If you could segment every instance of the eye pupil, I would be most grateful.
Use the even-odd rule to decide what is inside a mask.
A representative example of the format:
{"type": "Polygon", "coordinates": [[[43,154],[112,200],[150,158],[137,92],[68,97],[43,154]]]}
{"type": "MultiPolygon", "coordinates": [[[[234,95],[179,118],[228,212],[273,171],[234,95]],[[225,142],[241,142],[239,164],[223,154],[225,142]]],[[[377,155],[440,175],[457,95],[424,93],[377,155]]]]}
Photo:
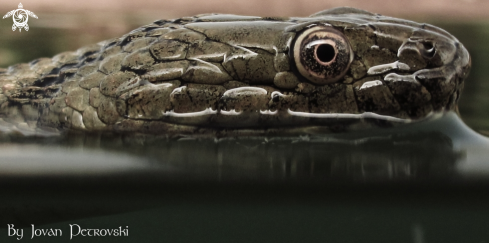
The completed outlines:
{"type": "Polygon", "coordinates": [[[319,60],[319,61],[327,63],[333,60],[336,54],[333,46],[329,44],[322,44],[318,46],[316,50],[316,55],[319,60]]]}

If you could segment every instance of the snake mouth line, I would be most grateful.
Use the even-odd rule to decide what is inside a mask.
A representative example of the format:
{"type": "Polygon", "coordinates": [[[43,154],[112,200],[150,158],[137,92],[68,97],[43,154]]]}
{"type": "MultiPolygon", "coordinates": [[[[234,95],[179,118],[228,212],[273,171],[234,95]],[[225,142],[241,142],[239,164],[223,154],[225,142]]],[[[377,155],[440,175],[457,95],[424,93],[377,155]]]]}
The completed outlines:
{"type": "MultiPolygon", "coordinates": [[[[346,119],[353,120],[369,119],[380,120],[399,123],[409,123],[426,119],[424,118],[420,119],[400,118],[392,116],[378,114],[374,112],[352,113],[316,113],[296,111],[287,108],[287,111],[269,110],[259,110],[259,115],[271,116],[275,116],[287,114],[293,117],[339,120],[346,119]]],[[[195,118],[221,115],[228,116],[246,116],[252,113],[256,113],[258,112],[244,111],[236,111],[235,109],[227,110],[215,109],[211,108],[207,108],[201,111],[182,113],[172,111],[161,112],[165,117],[159,120],[165,120],[165,118],[195,118]]],[[[426,117],[426,118],[430,117],[435,113],[431,112],[426,117]]],[[[140,119],[147,120],[143,118],[135,117],[136,120],[140,119]]]]}

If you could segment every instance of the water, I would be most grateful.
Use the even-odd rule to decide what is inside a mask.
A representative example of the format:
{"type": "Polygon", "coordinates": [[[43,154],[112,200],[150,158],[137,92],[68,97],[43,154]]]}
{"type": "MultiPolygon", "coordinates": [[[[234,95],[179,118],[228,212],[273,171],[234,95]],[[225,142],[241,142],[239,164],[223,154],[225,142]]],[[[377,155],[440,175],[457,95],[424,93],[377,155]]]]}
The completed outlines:
{"type": "MultiPolygon", "coordinates": [[[[2,192],[0,239],[15,240],[7,237],[6,224],[14,224],[25,229],[31,224],[68,230],[67,223],[77,223],[93,228],[129,225],[133,238],[150,240],[158,236],[175,241],[193,242],[203,240],[217,242],[281,241],[286,242],[308,241],[345,242],[481,242],[489,240],[486,226],[489,221],[487,186],[489,175],[489,140],[482,135],[489,135],[489,85],[485,80],[489,75],[485,60],[489,57],[489,49],[485,44],[489,39],[488,23],[465,24],[437,23],[460,39],[471,53],[473,66],[460,102],[460,118],[452,112],[436,119],[406,126],[349,133],[296,137],[267,137],[220,139],[170,139],[164,136],[147,136],[132,134],[89,134],[73,133],[62,136],[30,138],[3,135],[0,147],[0,181],[4,188],[2,192]]],[[[25,33],[12,32],[6,22],[0,22],[0,65],[4,66],[62,52],[119,35],[101,32],[81,38],[74,29],[32,27],[27,39],[25,33]]],[[[52,242],[69,240],[65,238],[38,238],[52,242]]],[[[117,242],[132,241],[124,237],[117,242]]]]}

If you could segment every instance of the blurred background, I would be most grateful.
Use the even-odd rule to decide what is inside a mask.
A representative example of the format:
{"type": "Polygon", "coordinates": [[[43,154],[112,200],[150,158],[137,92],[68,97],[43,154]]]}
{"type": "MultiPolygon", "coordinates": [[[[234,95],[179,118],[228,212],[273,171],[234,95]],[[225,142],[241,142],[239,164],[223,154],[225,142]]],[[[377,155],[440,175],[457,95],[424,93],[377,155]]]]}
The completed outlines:
{"type": "MultiPolygon", "coordinates": [[[[22,2],[25,9],[33,11],[40,19],[30,18],[29,25],[31,29],[27,32],[14,32],[9,28],[12,24],[11,17],[0,20],[0,42],[0,67],[14,63],[28,60],[45,55],[49,56],[59,52],[74,49],[86,44],[92,43],[123,34],[132,29],[159,19],[168,19],[194,15],[204,13],[226,13],[244,15],[267,16],[306,16],[332,7],[349,6],[364,9],[372,12],[395,17],[410,19],[421,22],[441,22],[458,25],[464,23],[483,23],[489,20],[489,1],[483,0],[435,0],[431,1],[419,0],[400,1],[394,0],[371,0],[367,1],[355,0],[219,0],[190,0],[168,1],[149,0],[133,1],[119,1],[113,0],[103,1],[91,0],[77,1],[49,0],[41,1],[27,0],[22,2]],[[20,54],[15,52],[19,50],[30,50],[20,54]],[[31,40],[32,44],[23,44],[31,40]]],[[[10,10],[16,9],[21,0],[5,0],[0,3],[0,12],[2,16],[10,10]]]]}

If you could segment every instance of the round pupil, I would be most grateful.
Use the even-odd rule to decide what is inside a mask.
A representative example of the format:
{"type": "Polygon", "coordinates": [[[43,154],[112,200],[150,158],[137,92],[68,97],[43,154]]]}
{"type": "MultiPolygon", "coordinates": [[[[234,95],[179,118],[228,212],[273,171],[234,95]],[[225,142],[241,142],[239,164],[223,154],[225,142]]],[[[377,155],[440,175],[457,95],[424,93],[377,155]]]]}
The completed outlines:
{"type": "Polygon", "coordinates": [[[335,50],[333,46],[329,44],[322,44],[317,47],[316,52],[317,57],[321,62],[325,62],[325,63],[329,62],[333,60],[335,56],[335,50]]]}

